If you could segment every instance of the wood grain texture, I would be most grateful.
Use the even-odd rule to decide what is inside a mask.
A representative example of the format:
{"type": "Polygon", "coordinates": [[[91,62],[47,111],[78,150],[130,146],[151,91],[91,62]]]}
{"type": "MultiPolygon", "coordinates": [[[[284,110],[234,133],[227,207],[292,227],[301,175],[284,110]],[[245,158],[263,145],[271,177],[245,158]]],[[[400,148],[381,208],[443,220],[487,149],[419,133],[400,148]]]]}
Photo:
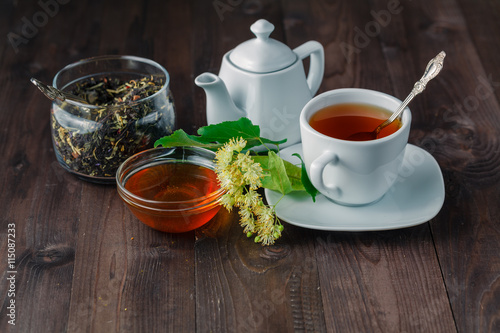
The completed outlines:
{"type": "Polygon", "coordinates": [[[61,3],[26,41],[14,47],[8,38],[9,33],[23,34],[23,25],[44,10],[37,0],[0,2],[0,35],[5,37],[0,49],[0,210],[0,332],[453,332],[495,332],[500,330],[500,148],[500,62],[497,55],[500,6],[496,1],[442,0],[425,3],[407,0],[303,1],[296,0],[214,1],[121,1],[119,7],[114,2],[91,0],[61,3]],[[447,196],[442,210],[431,222],[403,230],[351,233],[307,230],[286,224],[283,237],[273,246],[264,248],[247,238],[238,224],[238,213],[221,210],[207,226],[186,234],[162,234],[142,225],[124,206],[113,187],[86,183],[67,173],[56,162],[50,137],[49,102],[28,81],[33,76],[49,83],[59,68],[82,58],[105,54],[130,54],[154,59],[168,69],[177,110],[177,125],[192,134],[205,123],[205,92],[194,84],[194,78],[205,71],[218,73],[223,54],[253,36],[248,27],[261,17],[276,25],[272,36],[294,48],[309,40],[317,40],[325,47],[325,76],[319,92],[345,87],[358,87],[379,90],[404,99],[430,59],[443,49],[447,52],[444,70],[410,106],[413,118],[410,142],[429,151],[441,165],[447,196]],[[7,225],[16,224],[16,327],[8,323],[7,225]]]}
{"type": "MultiPolygon", "coordinates": [[[[8,222],[15,224],[16,234],[16,287],[15,294],[17,322],[15,327],[8,326],[6,306],[2,306],[1,313],[0,330],[6,332],[12,328],[19,332],[36,331],[40,326],[55,331],[64,331],[67,321],[69,307],[71,300],[71,280],[73,275],[75,251],[75,237],[78,231],[78,216],[74,213],[79,211],[82,185],[60,170],[55,160],[51,146],[48,122],[48,104],[41,95],[30,94],[29,85],[25,84],[33,67],[34,43],[28,43],[17,55],[8,44],[3,44],[0,55],[2,69],[1,82],[5,89],[1,89],[0,95],[2,99],[0,110],[1,124],[0,136],[2,159],[1,165],[2,175],[0,197],[2,245],[1,280],[0,286],[3,304],[7,305],[7,269],[6,255],[7,251],[6,230],[8,222]],[[64,200],[60,200],[63,193],[69,194],[64,200]],[[43,104],[43,109],[37,107],[43,104]]],[[[9,4],[2,4],[7,20],[2,19],[6,24],[2,30],[2,36],[6,36],[8,32],[19,28],[24,13],[9,4]]]]}
{"type": "MultiPolygon", "coordinates": [[[[443,286],[433,290],[428,286],[443,283],[429,228],[418,227],[406,236],[401,232],[370,233],[355,235],[332,233],[316,238],[316,257],[321,262],[318,266],[327,326],[336,332],[349,327],[348,332],[371,331],[390,332],[435,330],[442,331],[454,331],[453,318],[443,286]],[[395,266],[388,267],[396,262],[395,266]]],[[[385,60],[390,38],[394,43],[402,39],[393,32],[400,31],[402,6],[388,9],[389,4],[381,2],[372,6],[364,1],[331,4],[322,2],[310,7],[297,1],[292,3],[292,14],[299,15],[308,9],[310,16],[328,19],[311,22],[309,27],[317,25],[316,31],[326,32],[318,37],[325,47],[327,63],[335,67],[327,67],[322,89],[327,90],[351,86],[377,90],[397,95],[395,91],[400,89],[392,84],[391,72],[404,73],[396,70],[406,67],[393,68],[393,62],[385,60]],[[326,27],[331,21],[344,22],[331,32],[326,27]],[[375,18],[381,15],[387,15],[383,25],[375,18]],[[341,52],[346,46],[357,50],[350,52],[341,52]],[[369,39],[363,40],[359,37],[364,33],[369,39]]],[[[296,22],[290,34],[295,37],[294,31],[300,29],[300,24],[296,22]]]]}
{"type": "Polygon", "coordinates": [[[267,247],[256,247],[254,241],[245,236],[238,225],[234,224],[227,227],[215,237],[205,237],[196,243],[197,259],[197,298],[199,302],[197,309],[198,325],[199,331],[258,332],[297,331],[324,331],[326,326],[324,321],[316,261],[310,239],[297,238],[292,231],[297,229],[291,226],[292,232],[285,232],[284,240],[273,246],[267,247]],[[208,260],[212,265],[205,265],[208,260]],[[290,241],[295,245],[292,249],[290,241]]]}
{"type": "MultiPolygon", "coordinates": [[[[405,19],[414,27],[422,27],[423,31],[408,38],[416,45],[424,45],[432,49],[444,48],[448,54],[447,69],[431,90],[440,98],[426,98],[420,108],[431,111],[422,113],[415,120],[414,140],[428,149],[439,161],[446,177],[449,190],[444,210],[431,224],[439,260],[457,327],[459,331],[494,331],[499,329],[500,306],[490,302],[499,292],[498,282],[500,278],[500,248],[498,243],[486,241],[492,233],[499,234],[498,215],[500,149],[498,139],[500,132],[500,109],[489,74],[481,62],[478,52],[484,52],[484,49],[476,49],[470,37],[465,15],[491,11],[488,2],[484,2],[477,8],[467,8],[467,12],[462,11],[459,4],[453,1],[444,1],[417,9],[412,4],[407,7],[414,12],[421,11],[418,15],[405,15],[405,19]],[[454,41],[443,46],[445,39],[454,41]]],[[[478,29],[479,25],[471,25],[471,29],[478,29]]]]}
{"type": "MultiPolygon", "coordinates": [[[[268,248],[256,247],[254,242],[244,236],[240,227],[236,224],[216,238],[204,238],[196,243],[197,268],[196,272],[197,288],[197,327],[198,331],[231,332],[268,332],[300,330],[315,331],[324,330],[325,326],[321,312],[321,303],[316,272],[304,274],[308,262],[300,259],[306,254],[308,259],[314,258],[310,250],[304,253],[302,249],[293,252],[287,243],[268,248]]],[[[280,22],[281,8],[275,1],[255,2],[253,7],[242,4],[224,12],[222,16],[201,15],[214,10],[211,3],[195,8],[201,21],[196,29],[195,44],[203,46],[194,50],[198,60],[196,68],[199,72],[210,71],[217,73],[223,54],[253,36],[248,27],[259,18],[265,18],[272,22],[280,22]],[[212,59],[213,63],[204,63],[208,59],[212,59]]],[[[273,38],[283,41],[283,27],[276,23],[273,38]]],[[[237,214],[233,214],[233,220],[237,220],[237,214]]]]}

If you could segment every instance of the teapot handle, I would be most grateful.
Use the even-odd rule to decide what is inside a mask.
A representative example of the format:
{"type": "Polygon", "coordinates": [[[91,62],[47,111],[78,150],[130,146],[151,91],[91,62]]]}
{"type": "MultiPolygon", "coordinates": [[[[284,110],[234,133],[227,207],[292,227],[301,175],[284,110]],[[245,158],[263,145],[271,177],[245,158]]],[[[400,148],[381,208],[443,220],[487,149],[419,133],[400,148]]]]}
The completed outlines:
{"type": "Polygon", "coordinates": [[[310,62],[309,70],[307,78],[307,82],[312,96],[314,96],[318,90],[321,84],[323,78],[324,72],[324,65],[325,61],[324,52],[323,46],[318,42],[314,41],[309,41],[292,50],[300,57],[301,61],[309,56],[311,57],[310,62]]]}

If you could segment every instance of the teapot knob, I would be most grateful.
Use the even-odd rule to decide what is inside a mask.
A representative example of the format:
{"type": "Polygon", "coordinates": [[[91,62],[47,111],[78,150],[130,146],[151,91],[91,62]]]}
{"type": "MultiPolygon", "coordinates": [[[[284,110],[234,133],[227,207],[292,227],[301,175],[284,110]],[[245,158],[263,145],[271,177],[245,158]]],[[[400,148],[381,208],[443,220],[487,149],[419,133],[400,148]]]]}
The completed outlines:
{"type": "Polygon", "coordinates": [[[273,24],[268,21],[264,19],[260,19],[251,25],[250,29],[255,35],[258,39],[262,39],[264,40],[268,39],[270,35],[273,31],[275,27],[274,26],[273,24]]]}
{"type": "Polygon", "coordinates": [[[234,49],[230,51],[228,57],[229,63],[234,65],[242,70],[254,73],[269,73],[278,71],[288,67],[294,63],[297,59],[297,55],[286,45],[270,37],[275,27],[271,23],[264,19],[260,19],[251,25],[250,29],[257,38],[253,38],[242,43],[234,49]]]}

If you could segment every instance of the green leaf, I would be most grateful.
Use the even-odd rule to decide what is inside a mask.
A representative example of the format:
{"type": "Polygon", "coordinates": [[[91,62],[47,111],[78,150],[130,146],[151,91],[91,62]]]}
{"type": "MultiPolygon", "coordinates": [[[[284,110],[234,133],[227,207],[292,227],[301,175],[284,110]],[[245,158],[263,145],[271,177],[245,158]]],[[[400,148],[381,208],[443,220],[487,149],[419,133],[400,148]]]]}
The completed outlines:
{"type": "Polygon", "coordinates": [[[301,182],[303,185],[306,191],[312,198],[313,202],[315,202],[316,195],[318,194],[318,191],[311,182],[307,174],[305,164],[301,157],[298,153],[295,153],[291,156],[295,156],[299,158],[301,162],[301,182]]]}
{"type": "Polygon", "coordinates": [[[216,150],[222,146],[222,144],[216,143],[212,143],[203,141],[200,137],[192,135],[186,134],[181,128],[170,135],[163,137],[159,139],[155,142],[154,147],[162,146],[166,148],[171,147],[181,147],[190,146],[206,148],[212,150],[216,150]]]}
{"type": "Polygon", "coordinates": [[[286,139],[275,141],[260,137],[260,127],[257,125],[253,125],[251,121],[247,118],[243,117],[236,121],[227,121],[216,124],[205,126],[198,129],[198,133],[200,136],[202,142],[214,142],[223,143],[227,142],[232,138],[242,138],[247,141],[246,149],[247,149],[264,144],[272,144],[277,145],[286,142],[286,139]]]}
{"type": "Polygon", "coordinates": [[[176,131],[172,134],[159,139],[155,142],[155,147],[162,145],[163,147],[188,146],[202,147],[207,149],[216,150],[231,139],[242,138],[247,141],[246,150],[264,144],[277,145],[285,143],[286,139],[276,141],[260,137],[260,126],[251,124],[253,123],[247,118],[243,117],[236,121],[227,121],[216,124],[200,127],[197,132],[198,135],[191,135],[187,134],[181,129],[176,131]]]}
{"type": "MultiPolygon", "coordinates": [[[[156,141],[154,146],[173,147],[188,146],[201,147],[215,151],[221,147],[232,138],[244,138],[247,142],[246,150],[264,144],[278,145],[287,141],[285,140],[275,141],[260,137],[260,129],[258,125],[253,125],[248,118],[241,118],[236,121],[228,121],[199,128],[198,135],[190,135],[186,133],[181,129],[177,130],[172,134],[159,139],[156,141]]],[[[283,194],[287,194],[293,191],[305,191],[310,195],[314,201],[318,192],[308,178],[304,163],[299,154],[293,154],[301,160],[301,167],[280,158],[275,151],[271,150],[265,155],[252,156],[255,162],[259,162],[266,173],[262,180],[262,187],[277,191],[283,194]]]]}
{"type": "MultiPolygon", "coordinates": [[[[292,189],[294,191],[305,191],[304,187],[301,180],[301,168],[283,159],[283,164],[285,167],[286,173],[291,183],[292,189]]],[[[275,184],[270,174],[269,165],[269,161],[270,159],[268,155],[262,155],[258,156],[252,156],[253,160],[261,165],[261,166],[265,172],[265,176],[262,180],[262,187],[273,190],[278,191],[280,190],[275,184]]]]}
{"type": "Polygon", "coordinates": [[[283,194],[287,194],[293,191],[292,185],[290,180],[288,177],[284,163],[283,159],[281,159],[274,151],[269,151],[268,155],[269,157],[269,165],[268,165],[271,178],[272,182],[279,192],[283,194]]]}

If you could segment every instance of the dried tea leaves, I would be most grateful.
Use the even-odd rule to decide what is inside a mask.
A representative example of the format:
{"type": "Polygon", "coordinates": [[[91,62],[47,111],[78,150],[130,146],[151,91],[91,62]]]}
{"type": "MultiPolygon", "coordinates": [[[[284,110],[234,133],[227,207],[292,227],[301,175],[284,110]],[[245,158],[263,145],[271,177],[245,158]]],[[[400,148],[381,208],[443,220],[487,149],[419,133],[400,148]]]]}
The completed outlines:
{"type": "Polygon", "coordinates": [[[54,145],[60,162],[73,172],[92,177],[114,177],[117,169],[122,162],[130,156],[145,149],[151,148],[156,140],[161,137],[172,133],[175,121],[173,98],[168,90],[160,91],[164,85],[163,79],[152,76],[147,76],[125,82],[113,77],[91,78],[83,80],[75,84],[71,92],[75,95],[85,99],[91,104],[100,107],[90,108],[76,105],[65,102],[53,104],[51,125],[54,145]]]}

